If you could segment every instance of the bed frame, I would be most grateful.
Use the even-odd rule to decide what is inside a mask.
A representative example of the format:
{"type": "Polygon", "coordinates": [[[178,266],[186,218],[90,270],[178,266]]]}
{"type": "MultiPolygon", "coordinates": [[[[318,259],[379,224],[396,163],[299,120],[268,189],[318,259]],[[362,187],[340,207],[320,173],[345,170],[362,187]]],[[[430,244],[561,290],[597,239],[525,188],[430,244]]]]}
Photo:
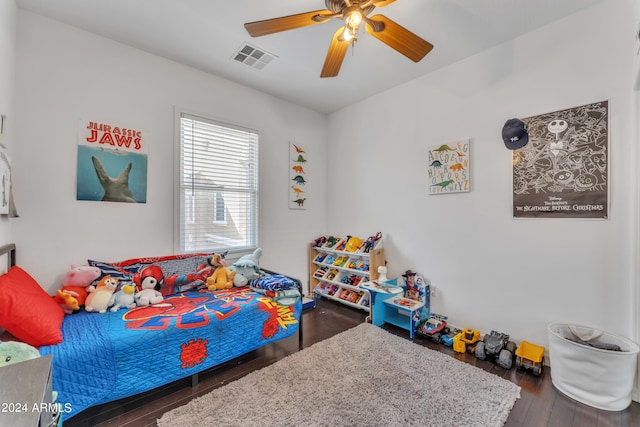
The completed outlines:
{"type": "Polygon", "coordinates": [[[6,255],[7,257],[7,270],[16,264],[16,245],[12,243],[11,244],[7,244],[1,247],[0,248],[0,256],[2,256],[6,255]]]}
{"type": "MultiPolygon", "coordinates": [[[[13,242],[0,247],[0,257],[5,256],[7,257],[7,270],[16,264],[16,246],[13,242]]],[[[300,315],[298,329],[298,347],[300,351],[303,347],[303,327],[302,320],[304,316],[300,315]]],[[[191,375],[191,384],[193,388],[198,384],[199,380],[199,373],[195,373],[191,375]]],[[[299,289],[301,295],[303,295],[302,283],[297,279],[291,278],[296,282],[299,289]]],[[[279,274],[272,271],[260,268],[261,270],[269,274],[279,274]]],[[[215,370],[215,367],[210,368],[215,370]]]]}

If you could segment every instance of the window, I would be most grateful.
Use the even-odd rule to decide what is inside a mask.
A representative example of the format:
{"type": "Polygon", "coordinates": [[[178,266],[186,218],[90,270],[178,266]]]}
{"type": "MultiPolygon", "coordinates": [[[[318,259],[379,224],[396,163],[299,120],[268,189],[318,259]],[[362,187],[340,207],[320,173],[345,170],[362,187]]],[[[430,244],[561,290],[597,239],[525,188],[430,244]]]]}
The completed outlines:
{"type": "Polygon", "coordinates": [[[250,251],[258,247],[258,135],[256,131],[187,114],[180,113],[180,122],[179,221],[179,248],[181,252],[211,252],[224,250],[239,251],[250,251]]]}

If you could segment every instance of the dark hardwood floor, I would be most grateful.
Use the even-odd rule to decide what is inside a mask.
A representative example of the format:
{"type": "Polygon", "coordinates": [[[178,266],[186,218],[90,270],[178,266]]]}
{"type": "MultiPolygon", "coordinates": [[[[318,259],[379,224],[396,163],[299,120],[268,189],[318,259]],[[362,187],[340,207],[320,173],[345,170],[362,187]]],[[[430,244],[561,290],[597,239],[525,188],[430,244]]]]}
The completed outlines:
{"type": "MultiPolygon", "coordinates": [[[[192,388],[189,379],[167,385],[151,392],[88,409],[64,422],[64,427],[87,426],[126,426],[131,427],[156,426],[156,420],[166,412],[185,404],[192,399],[237,379],[255,370],[265,367],[298,350],[298,338],[295,336],[269,345],[201,374],[199,384],[192,388]]],[[[418,337],[414,342],[450,355],[455,358],[514,382],[522,388],[521,397],[516,402],[505,425],[535,427],[539,426],[558,427],[571,427],[640,426],[640,403],[634,402],[626,410],[617,412],[602,411],[577,402],[563,395],[553,387],[548,368],[539,379],[528,372],[513,369],[505,370],[491,362],[477,360],[474,355],[455,353],[452,349],[441,344],[437,345],[418,337]]],[[[303,314],[304,336],[303,346],[307,347],[316,342],[323,340],[365,321],[366,313],[325,299],[319,299],[315,309],[306,310],[303,314]]],[[[388,331],[408,339],[407,331],[391,326],[384,326],[388,331]]]]}

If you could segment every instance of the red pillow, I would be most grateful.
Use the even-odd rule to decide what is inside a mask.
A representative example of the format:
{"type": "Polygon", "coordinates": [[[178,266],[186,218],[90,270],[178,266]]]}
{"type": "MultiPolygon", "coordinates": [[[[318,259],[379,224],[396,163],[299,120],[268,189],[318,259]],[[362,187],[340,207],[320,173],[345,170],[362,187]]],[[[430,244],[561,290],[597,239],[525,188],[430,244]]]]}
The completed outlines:
{"type": "Polygon", "coordinates": [[[62,342],[61,325],[65,314],[61,308],[26,271],[17,266],[12,266],[8,272],[0,277],[0,327],[4,328],[15,337],[33,346],[52,345],[62,342]]]}

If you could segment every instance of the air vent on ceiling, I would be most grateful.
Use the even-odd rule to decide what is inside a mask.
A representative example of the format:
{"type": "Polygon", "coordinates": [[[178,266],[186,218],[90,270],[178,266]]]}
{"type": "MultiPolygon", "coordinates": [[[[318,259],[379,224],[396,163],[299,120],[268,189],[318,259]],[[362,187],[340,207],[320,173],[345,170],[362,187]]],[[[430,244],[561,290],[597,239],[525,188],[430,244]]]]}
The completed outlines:
{"type": "Polygon", "coordinates": [[[276,56],[261,49],[244,42],[233,56],[232,59],[257,69],[261,70],[274,60],[276,56]]]}

